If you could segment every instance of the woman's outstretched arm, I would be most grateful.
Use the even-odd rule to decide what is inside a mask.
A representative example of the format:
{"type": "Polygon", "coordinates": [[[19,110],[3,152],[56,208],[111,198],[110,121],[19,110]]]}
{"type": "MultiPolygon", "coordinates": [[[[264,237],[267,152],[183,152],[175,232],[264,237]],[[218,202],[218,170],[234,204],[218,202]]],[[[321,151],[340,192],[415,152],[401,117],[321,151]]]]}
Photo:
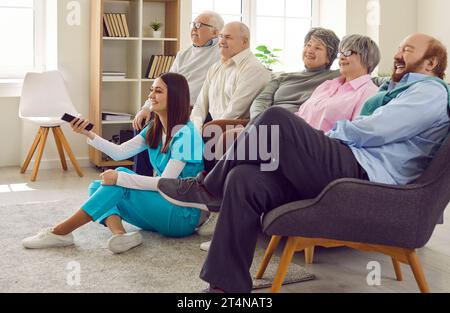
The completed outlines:
{"type": "Polygon", "coordinates": [[[132,139],[120,145],[117,145],[108,141],[97,135],[92,131],[87,131],[85,128],[89,122],[88,120],[81,118],[77,118],[70,123],[72,128],[74,132],[84,135],[88,138],[88,144],[106,154],[114,160],[117,161],[125,160],[138,154],[143,151],[147,149],[147,145],[144,138],[140,135],[136,136],[132,139]]]}

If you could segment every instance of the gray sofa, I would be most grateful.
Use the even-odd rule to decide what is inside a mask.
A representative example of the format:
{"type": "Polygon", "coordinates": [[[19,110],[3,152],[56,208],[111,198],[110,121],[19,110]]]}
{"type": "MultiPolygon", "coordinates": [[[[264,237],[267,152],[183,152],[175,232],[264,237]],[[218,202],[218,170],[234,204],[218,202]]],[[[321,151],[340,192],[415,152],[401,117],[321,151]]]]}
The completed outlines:
{"type": "Polygon", "coordinates": [[[299,201],[284,205],[269,212],[262,220],[263,232],[273,236],[257,276],[261,278],[281,237],[289,237],[284,250],[277,275],[272,286],[273,291],[279,290],[288,266],[295,251],[306,250],[311,260],[314,246],[319,245],[327,247],[341,245],[367,251],[376,251],[391,256],[398,280],[402,280],[400,263],[410,264],[421,292],[428,292],[428,287],[418,259],[415,250],[422,247],[427,243],[450,200],[450,136],[424,173],[413,183],[403,186],[393,186],[352,179],[341,179],[333,182],[323,190],[321,194],[314,199],[299,201]]]}

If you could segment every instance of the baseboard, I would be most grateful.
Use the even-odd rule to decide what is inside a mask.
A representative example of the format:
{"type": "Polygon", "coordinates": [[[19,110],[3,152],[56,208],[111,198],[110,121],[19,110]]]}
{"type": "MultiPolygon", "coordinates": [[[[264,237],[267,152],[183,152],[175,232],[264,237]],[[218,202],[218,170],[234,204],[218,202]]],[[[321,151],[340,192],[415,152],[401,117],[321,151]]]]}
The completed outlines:
{"type": "MultiPolygon", "coordinates": [[[[39,165],[39,170],[47,170],[58,169],[62,169],[62,167],[60,159],[51,159],[47,160],[41,160],[40,167],[39,165]]],[[[90,162],[88,157],[84,158],[77,158],[78,164],[79,162],[80,167],[84,168],[88,168],[93,166],[90,162]]],[[[66,162],[69,170],[73,170],[74,168],[70,160],[71,159],[67,159],[66,162]]],[[[32,160],[29,165],[27,171],[31,171],[34,167],[35,162],[36,161],[32,160]]]]}

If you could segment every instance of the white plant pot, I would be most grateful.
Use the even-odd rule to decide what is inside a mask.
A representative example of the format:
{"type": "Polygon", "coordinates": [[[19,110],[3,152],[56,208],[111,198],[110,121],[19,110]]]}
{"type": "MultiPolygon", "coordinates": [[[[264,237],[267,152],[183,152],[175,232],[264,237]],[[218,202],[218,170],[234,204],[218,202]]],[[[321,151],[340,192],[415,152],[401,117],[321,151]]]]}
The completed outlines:
{"type": "Polygon", "coordinates": [[[161,33],[162,35],[161,31],[153,31],[153,37],[156,38],[161,38],[161,33]]]}

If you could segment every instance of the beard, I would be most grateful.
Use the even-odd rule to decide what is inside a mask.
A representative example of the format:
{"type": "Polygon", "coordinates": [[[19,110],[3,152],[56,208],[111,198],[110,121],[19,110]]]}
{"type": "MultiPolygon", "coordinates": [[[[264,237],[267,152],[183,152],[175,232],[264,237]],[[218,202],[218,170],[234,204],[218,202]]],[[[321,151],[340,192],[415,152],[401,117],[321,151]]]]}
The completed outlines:
{"type": "MultiPolygon", "coordinates": [[[[396,73],[395,64],[394,66],[393,73],[391,77],[392,81],[396,83],[400,82],[403,77],[409,73],[419,72],[417,71],[420,69],[425,59],[421,59],[415,63],[409,65],[405,67],[403,72],[401,73],[396,73]]],[[[401,62],[404,64],[403,60],[397,60],[395,61],[399,63],[401,62]]]]}

